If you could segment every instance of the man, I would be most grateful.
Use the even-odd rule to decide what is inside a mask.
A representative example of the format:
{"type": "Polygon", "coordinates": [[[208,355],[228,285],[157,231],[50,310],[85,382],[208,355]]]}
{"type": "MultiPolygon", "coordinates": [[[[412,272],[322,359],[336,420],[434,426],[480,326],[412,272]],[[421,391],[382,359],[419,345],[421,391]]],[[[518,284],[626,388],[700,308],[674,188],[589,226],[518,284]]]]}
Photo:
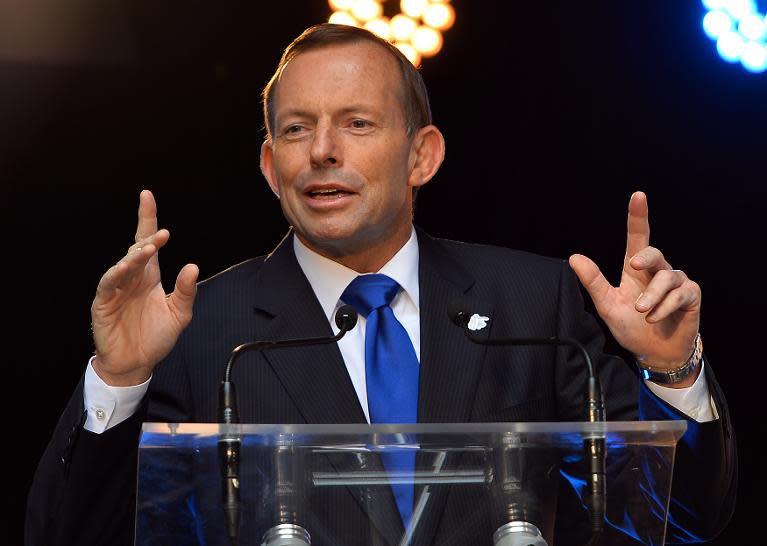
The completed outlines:
{"type": "MultiPolygon", "coordinates": [[[[331,335],[331,320],[338,306],[361,299],[352,287],[370,272],[394,283],[393,299],[383,306],[386,316],[361,311],[360,324],[336,345],[247,355],[239,366],[240,411],[242,422],[293,423],[386,422],[385,398],[415,391],[398,401],[409,408],[394,422],[583,421],[582,396],[585,373],[576,353],[552,349],[486,351],[468,341],[446,314],[450,302],[459,300],[488,319],[492,336],[571,336],[580,339],[595,357],[605,390],[609,419],[667,416],[689,419],[690,432],[681,443],[675,493],[687,503],[672,513],[671,537],[713,536],[727,523],[734,503],[735,482],[734,439],[723,397],[699,350],[700,288],[650,246],[647,203],[643,193],[633,195],[629,204],[627,249],[620,286],[611,287],[592,260],[575,254],[568,264],[515,251],[436,240],[412,226],[414,193],[435,175],[445,155],[444,138],[431,121],[427,95],[419,74],[396,49],[363,30],[321,24],[306,31],[286,51],[263,96],[267,135],[261,151],[261,168],[292,228],[273,254],[245,262],[197,285],[198,268],[190,263],[178,275],[173,292],[166,295],[160,282],[157,252],[168,242],[169,231],[158,228],[156,203],[150,191],[141,192],[135,245],[101,278],[91,310],[96,351],[41,461],[29,499],[26,544],[131,544],[134,512],[136,446],[141,421],[216,421],[217,391],[226,357],[234,346],[255,339],[284,339],[331,335]],[[397,370],[397,379],[408,376],[415,382],[392,390],[371,365],[375,342],[366,327],[394,316],[400,337],[409,340],[410,367],[397,370]],[[657,381],[674,380],[668,386],[650,386],[667,404],[643,387],[629,365],[601,353],[602,338],[593,319],[584,313],[574,270],[614,337],[657,381]]],[[[333,500],[333,513],[317,515],[315,544],[391,543],[401,535],[413,498],[395,491],[400,529],[366,529],[364,509],[342,491],[333,500]]],[[[469,544],[458,522],[465,513],[465,499],[449,498],[429,514],[416,543],[469,544]]],[[[474,530],[489,524],[481,519],[468,521],[474,530]]],[[[567,535],[559,534],[556,543],[569,543],[567,535]]]]}

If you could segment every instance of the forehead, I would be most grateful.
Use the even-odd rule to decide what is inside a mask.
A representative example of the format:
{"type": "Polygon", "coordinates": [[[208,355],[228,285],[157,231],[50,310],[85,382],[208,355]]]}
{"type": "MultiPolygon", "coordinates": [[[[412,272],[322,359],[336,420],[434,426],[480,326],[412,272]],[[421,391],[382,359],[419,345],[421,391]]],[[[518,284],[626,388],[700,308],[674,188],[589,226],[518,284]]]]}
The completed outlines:
{"type": "Polygon", "coordinates": [[[402,82],[401,69],[392,55],[381,46],[371,43],[362,42],[321,47],[300,53],[284,66],[278,78],[274,98],[275,114],[279,117],[280,113],[289,109],[313,107],[328,107],[361,102],[383,108],[390,108],[392,101],[399,103],[402,92],[402,82]]]}

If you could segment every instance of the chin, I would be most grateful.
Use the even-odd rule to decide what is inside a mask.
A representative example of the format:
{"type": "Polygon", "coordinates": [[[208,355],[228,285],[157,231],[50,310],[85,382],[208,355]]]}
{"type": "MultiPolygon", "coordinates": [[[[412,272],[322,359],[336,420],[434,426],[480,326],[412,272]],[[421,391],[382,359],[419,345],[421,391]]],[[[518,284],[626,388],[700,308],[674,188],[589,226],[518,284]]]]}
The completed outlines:
{"type": "Polygon", "coordinates": [[[343,251],[350,246],[354,246],[356,231],[346,227],[330,227],[306,231],[295,230],[301,236],[304,243],[313,248],[320,248],[334,251],[334,254],[347,254],[343,251]]]}

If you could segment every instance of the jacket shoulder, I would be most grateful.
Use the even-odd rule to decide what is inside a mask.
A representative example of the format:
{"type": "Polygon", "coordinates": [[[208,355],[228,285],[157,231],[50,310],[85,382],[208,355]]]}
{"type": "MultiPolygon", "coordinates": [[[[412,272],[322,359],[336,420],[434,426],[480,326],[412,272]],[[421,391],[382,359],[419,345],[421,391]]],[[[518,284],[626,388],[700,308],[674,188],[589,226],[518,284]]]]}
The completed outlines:
{"type": "Polygon", "coordinates": [[[450,256],[464,267],[473,272],[479,269],[483,274],[493,271],[509,271],[518,274],[522,271],[530,271],[539,274],[550,274],[560,277],[565,260],[558,258],[546,256],[522,250],[494,245],[465,242],[439,238],[433,238],[434,242],[450,256]]]}
{"type": "Polygon", "coordinates": [[[245,260],[198,282],[194,308],[199,309],[211,306],[218,307],[224,302],[229,301],[233,303],[237,300],[241,301],[244,295],[243,290],[247,292],[254,287],[267,256],[261,256],[245,260]]]}

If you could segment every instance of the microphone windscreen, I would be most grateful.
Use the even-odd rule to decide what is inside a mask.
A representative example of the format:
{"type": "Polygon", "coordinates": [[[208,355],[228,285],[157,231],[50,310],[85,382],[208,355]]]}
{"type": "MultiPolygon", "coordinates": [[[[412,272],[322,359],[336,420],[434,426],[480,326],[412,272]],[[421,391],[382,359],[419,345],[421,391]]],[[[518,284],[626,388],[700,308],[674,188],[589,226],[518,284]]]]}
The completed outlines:
{"type": "Polygon", "coordinates": [[[335,318],[335,322],[338,328],[343,331],[348,331],[352,329],[356,326],[358,319],[358,314],[355,308],[350,305],[344,305],[336,311],[335,318]]]}
{"type": "Polygon", "coordinates": [[[465,303],[461,298],[457,298],[450,301],[448,305],[448,314],[452,322],[459,326],[465,327],[468,323],[470,315],[468,311],[465,303]]]}

